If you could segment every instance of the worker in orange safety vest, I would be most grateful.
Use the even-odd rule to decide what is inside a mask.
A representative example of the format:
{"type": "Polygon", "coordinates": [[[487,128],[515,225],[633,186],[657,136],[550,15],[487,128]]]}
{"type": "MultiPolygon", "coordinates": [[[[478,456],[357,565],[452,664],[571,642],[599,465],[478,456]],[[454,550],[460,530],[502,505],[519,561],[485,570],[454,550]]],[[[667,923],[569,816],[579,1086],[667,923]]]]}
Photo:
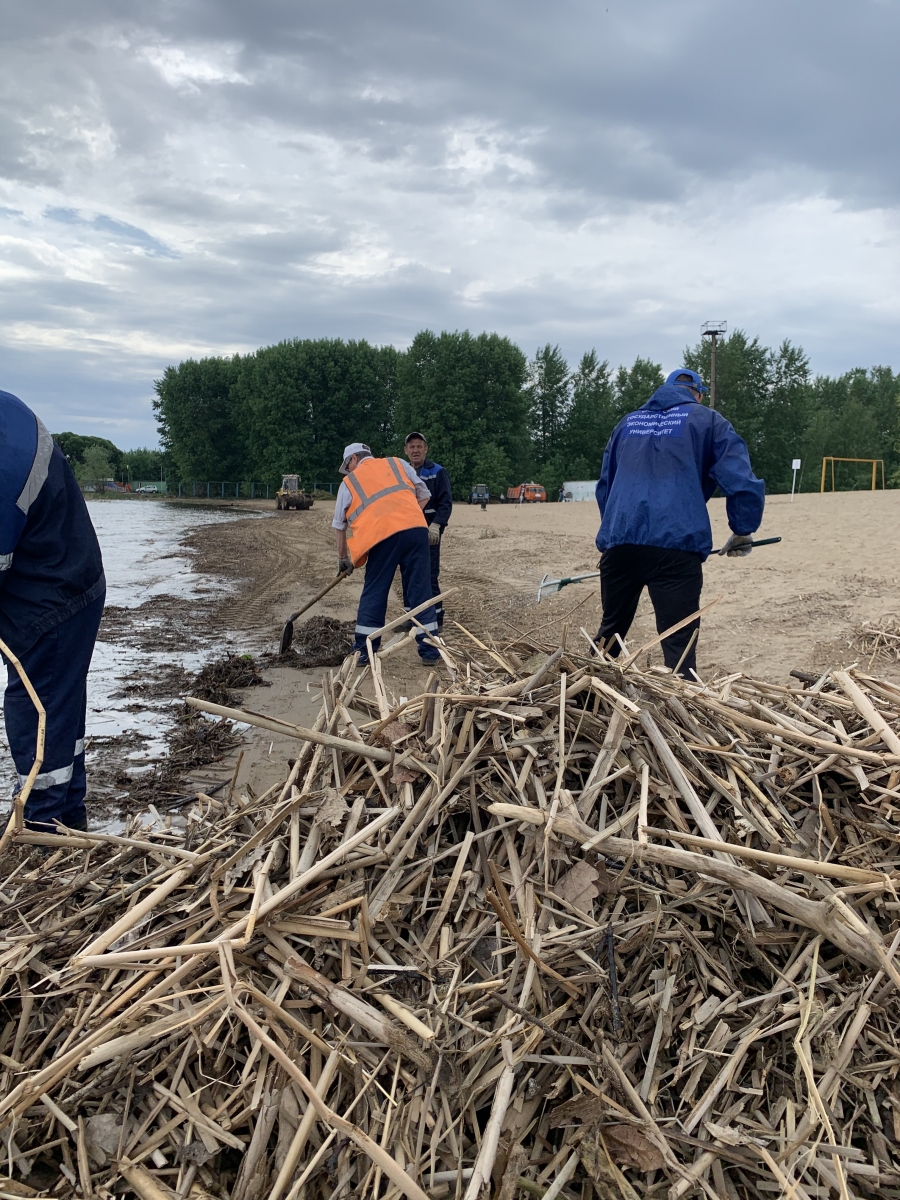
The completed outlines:
{"type": "MultiPolygon", "coordinates": [[[[364,585],[358,608],[354,647],[361,665],[367,663],[367,638],[384,626],[389,590],[399,566],[406,602],[411,610],[431,599],[429,543],[426,520],[422,512],[431,494],[410,464],[399,458],[377,458],[366,444],[358,442],[346,446],[340,471],[345,477],[338,491],[332,525],[335,530],[339,572],[366,565],[364,585]]],[[[441,655],[429,638],[439,632],[433,605],[418,613],[416,620],[423,628],[416,637],[420,657],[425,661],[437,661],[441,655]]],[[[372,639],[373,650],[377,650],[381,639],[372,639]]]]}

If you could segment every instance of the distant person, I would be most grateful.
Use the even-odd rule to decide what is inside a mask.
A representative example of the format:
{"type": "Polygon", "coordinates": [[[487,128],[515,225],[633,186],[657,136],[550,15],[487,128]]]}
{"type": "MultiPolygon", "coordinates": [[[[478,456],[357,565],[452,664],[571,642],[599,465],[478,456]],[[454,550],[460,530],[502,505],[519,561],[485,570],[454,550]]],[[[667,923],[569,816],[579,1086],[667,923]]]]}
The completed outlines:
{"type": "MultiPolygon", "coordinates": [[[[39,418],[14,395],[0,390],[0,637],[19,660],[46,711],[44,758],[24,807],[25,824],[35,832],[56,832],[55,820],[80,831],[87,830],[85,753],[86,681],[105,600],[105,579],[98,541],[80,488],[65,457],[39,418]]],[[[4,702],[6,731],[21,790],[35,761],[38,714],[14,666],[7,661],[8,680],[4,702]]]]}
{"type": "MultiPolygon", "coordinates": [[[[627,415],[614,429],[606,448],[596,494],[602,522],[595,542],[602,555],[600,565],[603,616],[597,639],[615,657],[620,651],[616,633],[623,639],[630,629],[643,587],[648,587],[659,633],[699,610],[702,585],[702,564],[713,548],[707,504],[718,486],[726,496],[727,519],[732,533],[720,552],[734,558],[751,553],[751,536],[761,523],[764,506],[764,481],[754,477],[746,444],[724,417],[700,403],[701,394],[708,391],[697,372],[683,370],[672,372],[642,408],[627,415]]],[[[699,618],[661,642],[665,664],[688,678],[696,671],[696,639],[688,651],[699,618]]]]}
{"type": "MultiPolygon", "coordinates": [[[[358,442],[346,446],[340,471],[345,477],[338,490],[332,526],[335,530],[340,572],[366,564],[365,580],[358,608],[354,647],[362,664],[368,661],[366,638],[384,626],[390,587],[399,566],[405,601],[413,609],[431,599],[427,522],[423,512],[431,497],[427,487],[409,464],[398,458],[375,458],[366,444],[358,442]]],[[[427,632],[417,634],[419,656],[426,662],[440,659],[438,650],[426,640],[428,634],[437,634],[438,628],[433,605],[417,614],[417,620],[427,632]]],[[[377,650],[381,639],[373,640],[373,649],[377,650]]]]}
{"type": "MultiPolygon", "coordinates": [[[[407,434],[405,441],[405,451],[409,462],[429,491],[430,498],[424,509],[424,514],[428,524],[428,532],[430,556],[430,579],[433,597],[441,594],[439,581],[441,541],[452,512],[452,490],[448,473],[445,468],[428,457],[428,445],[424,435],[418,432],[407,434]]],[[[443,603],[439,601],[435,607],[438,630],[442,630],[444,619],[443,603]]],[[[408,599],[404,596],[404,603],[409,607],[408,599]]]]}
{"type": "Polygon", "coordinates": [[[560,486],[558,494],[558,502],[564,502],[566,498],[565,490],[563,486],[560,486]]]}

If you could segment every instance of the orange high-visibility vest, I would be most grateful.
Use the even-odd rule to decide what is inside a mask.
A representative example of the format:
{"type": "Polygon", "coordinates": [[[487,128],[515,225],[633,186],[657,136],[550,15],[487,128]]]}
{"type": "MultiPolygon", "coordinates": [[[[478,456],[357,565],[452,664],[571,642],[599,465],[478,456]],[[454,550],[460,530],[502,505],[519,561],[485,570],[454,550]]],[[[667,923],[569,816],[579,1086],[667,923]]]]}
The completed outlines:
{"type": "Polygon", "coordinates": [[[375,545],[395,533],[417,527],[427,527],[427,522],[416,497],[414,485],[408,479],[402,461],[396,458],[378,458],[371,457],[363,459],[345,479],[351,493],[351,503],[346,515],[348,525],[346,530],[348,549],[355,567],[365,563],[369,550],[375,545]]]}

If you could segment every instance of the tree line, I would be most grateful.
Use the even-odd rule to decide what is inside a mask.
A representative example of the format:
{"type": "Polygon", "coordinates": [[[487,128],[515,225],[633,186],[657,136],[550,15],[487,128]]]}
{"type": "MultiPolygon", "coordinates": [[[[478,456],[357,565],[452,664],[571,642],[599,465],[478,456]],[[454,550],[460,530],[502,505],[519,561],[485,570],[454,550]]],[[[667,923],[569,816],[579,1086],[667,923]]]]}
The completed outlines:
{"type": "MultiPolygon", "coordinates": [[[[335,480],[344,445],[359,439],[378,453],[402,453],[404,435],[415,429],[425,433],[435,458],[448,468],[457,496],[463,497],[475,483],[487,483],[493,495],[530,478],[544,485],[552,499],[564,481],[598,478],[607,439],[620,418],[642,405],[663,381],[661,365],[639,356],[630,367],[613,367],[590,349],[572,369],[557,345],[544,344],[530,360],[516,344],[496,333],[435,332],[420,331],[407,351],[360,341],[294,339],[249,354],[189,360],[168,368],[154,386],[161,450],[123,452],[104,442],[110,465],[137,478],[157,478],[161,469],[169,480],[251,480],[278,484],[283,472],[299,472],[306,482],[335,480]]],[[[802,459],[802,490],[817,490],[822,455],[884,459],[887,478],[900,486],[900,378],[889,367],[857,368],[837,377],[813,375],[805,351],[786,341],[773,350],[739,329],[719,342],[717,358],[717,407],[748,442],[755,471],[766,480],[769,492],[790,491],[792,459],[802,459]]],[[[705,340],[685,349],[683,363],[708,379],[710,346],[705,340]]],[[[837,471],[837,487],[867,486],[867,469],[842,464],[837,471]]],[[[73,443],[74,462],[85,458],[73,443]]]]}
{"type": "Polygon", "coordinates": [[[159,448],[142,448],[123,451],[108,439],[91,435],[81,435],[70,432],[52,434],[52,436],[72,466],[79,482],[97,487],[110,480],[126,483],[134,481],[146,482],[164,479],[173,466],[172,457],[159,448]]]}

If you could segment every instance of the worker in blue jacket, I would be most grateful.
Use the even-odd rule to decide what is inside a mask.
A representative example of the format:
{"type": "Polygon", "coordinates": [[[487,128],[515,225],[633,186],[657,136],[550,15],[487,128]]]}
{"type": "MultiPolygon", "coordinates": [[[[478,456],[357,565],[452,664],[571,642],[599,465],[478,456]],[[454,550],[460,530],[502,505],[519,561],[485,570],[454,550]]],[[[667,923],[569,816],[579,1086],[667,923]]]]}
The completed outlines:
{"type": "MultiPolygon", "coordinates": [[[[452,490],[448,473],[445,468],[428,458],[428,445],[423,433],[413,431],[405,438],[405,450],[407,458],[416,473],[429,490],[430,500],[423,509],[428,526],[431,586],[433,597],[440,594],[439,576],[441,540],[452,513],[452,490]]],[[[439,602],[435,607],[438,632],[442,629],[444,618],[443,604],[439,602]]]]}
{"type": "MultiPolygon", "coordinates": [[[[713,548],[707,504],[718,486],[725,495],[727,519],[732,533],[719,553],[741,558],[751,552],[751,535],[762,523],[765,483],[754,475],[746,444],[724,417],[699,402],[707,390],[698,373],[684,369],[672,372],[641,409],[628,414],[614,429],[606,448],[596,494],[602,522],[595,542],[601,553],[600,572],[603,615],[597,639],[615,657],[632,623],[642,590],[647,586],[659,633],[699,610],[702,585],[702,564],[713,548]]],[[[689,677],[695,672],[697,619],[661,642],[666,665],[689,677]]]]}
{"type": "MultiPolygon", "coordinates": [[[[105,579],[98,541],[80,488],[64,456],[39,418],[14,395],[0,390],[0,637],[20,662],[45,709],[46,725],[43,761],[25,805],[24,819],[31,830],[55,833],[57,820],[72,829],[86,830],[84,740],[86,709],[86,680],[105,599],[105,579]]],[[[8,682],[4,700],[6,733],[21,788],[36,759],[37,712],[14,666],[7,661],[8,682]]]]}

